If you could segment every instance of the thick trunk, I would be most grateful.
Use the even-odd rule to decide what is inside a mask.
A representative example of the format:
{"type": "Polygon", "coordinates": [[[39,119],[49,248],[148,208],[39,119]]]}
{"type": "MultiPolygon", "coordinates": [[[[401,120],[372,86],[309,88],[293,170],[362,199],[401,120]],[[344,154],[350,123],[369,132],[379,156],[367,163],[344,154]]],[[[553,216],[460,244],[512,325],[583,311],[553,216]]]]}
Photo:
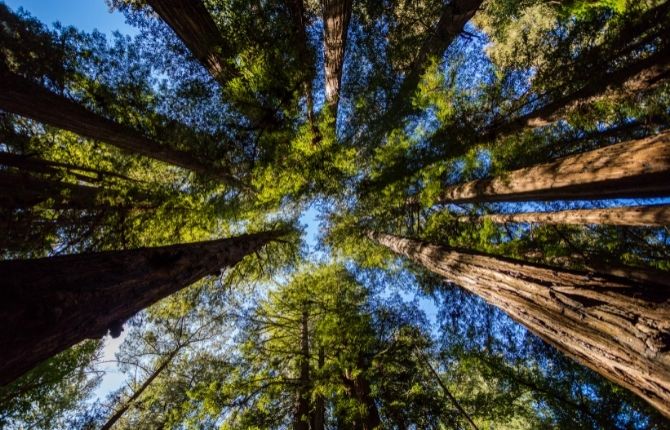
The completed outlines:
{"type": "Polygon", "coordinates": [[[352,0],[321,0],[324,37],[324,60],[326,101],[336,115],[345,53],[347,40],[347,33],[352,11],[352,0]]]}
{"type": "Polygon", "coordinates": [[[563,158],[556,161],[513,171],[501,177],[472,181],[464,184],[449,187],[443,191],[440,201],[444,203],[472,203],[504,201],[565,200],[582,200],[624,198],[658,197],[670,194],[670,132],[665,132],[652,137],[618,144],[576,155],[563,158]]]}
{"type": "MultiPolygon", "coordinates": [[[[234,78],[241,77],[239,70],[234,66],[236,53],[234,47],[225,40],[202,0],[147,0],[148,4],[175,33],[199,62],[206,68],[215,80],[225,88],[229,81],[234,78]]],[[[230,103],[249,119],[258,127],[267,128],[275,128],[279,125],[276,111],[273,107],[261,105],[261,103],[229,99],[230,103]]]]}
{"type": "Polygon", "coordinates": [[[102,141],[128,152],[144,156],[217,178],[223,182],[236,187],[241,187],[240,182],[230,174],[199,160],[188,153],[169,148],[146,137],[137,131],[100,116],[75,102],[52,92],[30,80],[0,68],[0,109],[33,119],[40,122],[78,134],[85,137],[102,141]]]}
{"type": "MultiPolygon", "coordinates": [[[[553,212],[536,212],[505,214],[492,214],[484,215],[479,219],[486,219],[498,223],[527,223],[550,224],[593,224],[660,227],[665,226],[670,226],[670,205],[655,205],[651,206],[619,207],[598,209],[568,210],[553,212]]],[[[465,222],[472,221],[467,216],[459,219],[465,222]]]]}
{"type": "Polygon", "coordinates": [[[112,335],[119,335],[123,322],[142,309],[208,275],[217,274],[220,268],[233,266],[245,256],[256,251],[266,244],[285,233],[278,231],[252,234],[212,241],[124,251],[111,251],[26,260],[0,261],[0,343],[4,346],[0,352],[0,385],[10,382],[40,362],[87,338],[100,338],[110,331],[112,335]]]}
{"type": "Polygon", "coordinates": [[[498,257],[457,251],[419,241],[378,233],[369,233],[370,238],[396,253],[407,257],[431,271],[457,284],[502,310],[515,320],[543,339],[582,364],[630,390],[670,417],[670,292],[663,286],[638,282],[612,276],[563,270],[498,257]]]}
{"type": "Polygon", "coordinates": [[[239,76],[239,72],[232,64],[233,49],[222,36],[210,14],[201,0],[148,0],[147,2],[160,17],[175,33],[194,56],[210,73],[216,80],[223,84],[235,77],[239,76]]]}
{"type": "Polygon", "coordinates": [[[431,30],[412,63],[390,108],[386,115],[388,121],[394,122],[406,114],[411,98],[417,87],[431,60],[436,57],[441,57],[446,50],[461,33],[465,25],[474,15],[483,2],[482,0],[454,0],[449,2],[444,6],[436,27],[431,30]]]}
{"type": "Polygon", "coordinates": [[[310,404],[309,400],[310,392],[310,375],[309,360],[310,356],[309,345],[309,313],[305,304],[301,318],[301,334],[300,339],[301,343],[300,356],[300,370],[298,391],[296,394],[295,411],[293,427],[294,430],[309,430],[309,420],[310,404]]]}
{"type": "Polygon", "coordinates": [[[110,430],[114,425],[125,413],[150,385],[167,367],[174,358],[179,350],[175,350],[166,357],[163,361],[149,376],[142,384],[106,422],[99,430],[110,430]]]}
{"type": "Polygon", "coordinates": [[[354,426],[365,430],[373,430],[381,428],[381,421],[378,409],[372,394],[370,385],[367,379],[363,374],[363,370],[367,368],[362,359],[359,359],[358,370],[356,376],[351,375],[348,371],[343,376],[343,381],[348,391],[359,403],[365,407],[365,415],[360,425],[354,426]]]}

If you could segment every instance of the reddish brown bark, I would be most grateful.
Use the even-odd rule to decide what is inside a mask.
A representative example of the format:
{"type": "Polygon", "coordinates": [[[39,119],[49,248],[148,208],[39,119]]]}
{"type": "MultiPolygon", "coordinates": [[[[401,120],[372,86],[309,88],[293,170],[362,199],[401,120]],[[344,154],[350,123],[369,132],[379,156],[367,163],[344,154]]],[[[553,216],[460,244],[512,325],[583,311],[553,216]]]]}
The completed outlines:
{"type": "MultiPolygon", "coordinates": [[[[481,216],[480,219],[486,219],[498,223],[529,223],[552,224],[596,224],[657,227],[670,225],[670,205],[654,205],[652,206],[617,207],[612,208],[594,209],[569,210],[550,212],[536,212],[505,214],[489,214],[481,216]]],[[[470,221],[469,217],[463,217],[461,221],[470,221]]]]}
{"type": "Polygon", "coordinates": [[[345,53],[347,40],[347,33],[352,11],[352,0],[321,0],[324,35],[324,60],[325,80],[326,100],[336,116],[345,53]]]}
{"type": "Polygon", "coordinates": [[[100,338],[109,331],[118,336],[123,322],[142,309],[208,275],[215,275],[222,268],[234,265],[247,255],[256,251],[285,233],[280,231],[251,234],[213,241],[132,250],[92,253],[27,260],[0,261],[0,342],[4,346],[0,352],[0,384],[7,384],[40,362],[87,338],[100,338]]]}
{"type": "Polygon", "coordinates": [[[506,201],[565,200],[656,197],[670,194],[670,132],[665,132],[652,137],[621,143],[581,154],[565,157],[556,161],[513,171],[501,177],[474,181],[446,188],[441,195],[440,201],[444,203],[452,202],[457,203],[506,201]]]}
{"type": "Polygon", "coordinates": [[[420,241],[379,233],[370,233],[369,238],[398,254],[405,256],[429,270],[457,284],[502,310],[515,320],[543,339],[579,362],[640,396],[670,418],[670,292],[666,287],[612,276],[555,269],[550,267],[480,254],[458,251],[420,241]]]}
{"type": "Polygon", "coordinates": [[[239,180],[226,171],[208,164],[185,152],[176,150],[147,138],[138,131],[112,121],[93,112],[73,101],[50,91],[35,82],[0,68],[0,108],[7,111],[59,128],[70,131],[85,137],[105,142],[128,152],[148,157],[206,175],[212,176],[232,186],[243,187],[239,180]]]}
{"type": "Polygon", "coordinates": [[[231,65],[230,59],[234,53],[233,49],[223,37],[205,6],[201,0],[147,0],[148,4],[175,33],[195,57],[210,73],[216,80],[224,84],[231,79],[239,76],[239,71],[231,65]]]}

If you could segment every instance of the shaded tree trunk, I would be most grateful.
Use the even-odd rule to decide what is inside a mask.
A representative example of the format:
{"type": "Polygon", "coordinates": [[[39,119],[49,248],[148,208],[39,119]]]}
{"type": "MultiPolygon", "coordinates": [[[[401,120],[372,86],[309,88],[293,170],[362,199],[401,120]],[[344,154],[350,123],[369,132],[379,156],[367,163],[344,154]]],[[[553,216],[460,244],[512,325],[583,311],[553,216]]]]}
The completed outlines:
{"type": "Polygon", "coordinates": [[[398,254],[405,256],[429,270],[457,284],[505,312],[512,318],[549,343],[584,365],[637,394],[670,418],[670,293],[666,287],[638,282],[612,276],[564,270],[481,254],[457,251],[415,240],[379,233],[370,232],[369,236],[372,240],[398,254]]]}
{"type": "MultiPolygon", "coordinates": [[[[595,224],[657,227],[670,225],[670,205],[655,205],[651,206],[620,207],[596,209],[567,210],[552,212],[534,212],[507,214],[488,214],[478,218],[482,220],[486,219],[498,223],[528,223],[551,224],[595,224]]],[[[471,221],[470,217],[462,217],[458,219],[465,222],[471,221]]]]}
{"type": "Polygon", "coordinates": [[[234,53],[233,48],[222,36],[210,14],[201,0],[147,0],[148,4],[175,33],[198,61],[208,70],[214,79],[223,84],[240,75],[239,71],[230,63],[234,53]]]}
{"type": "Polygon", "coordinates": [[[179,349],[176,349],[167,356],[163,361],[148,377],[142,384],[124,403],[105,423],[99,430],[110,430],[114,425],[151,384],[169,365],[179,351],[179,349]]]}
{"type": "Polygon", "coordinates": [[[337,118],[337,110],[344,58],[346,49],[348,28],[352,11],[352,0],[321,0],[324,37],[324,62],[326,101],[334,113],[334,117],[337,118]]]}
{"type": "Polygon", "coordinates": [[[103,141],[130,153],[144,156],[216,178],[227,184],[238,188],[243,187],[239,180],[229,173],[199,160],[191,154],[174,149],[145,137],[142,133],[101,116],[67,98],[52,92],[30,80],[10,72],[0,66],[0,108],[7,111],[59,128],[73,132],[87,138],[103,141]]]}
{"type": "Polygon", "coordinates": [[[27,209],[51,199],[53,203],[51,207],[58,208],[87,209],[101,207],[98,197],[101,190],[97,187],[75,184],[71,184],[59,181],[40,178],[25,174],[14,173],[0,170],[0,207],[16,209],[27,209]]]}
{"type": "MultiPolygon", "coordinates": [[[[318,394],[315,400],[314,409],[312,416],[312,421],[311,430],[325,430],[325,399],[322,394],[318,394]]],[[[318,360],[317,365],[319,370],[323,369],[325,362],[325,349],[323,346],[319,346],[318,353],[318,360]]]]}
{"type": "Polygon", "coordinates": [[[658,197],[670,194],[670,132],[665,132],[652,137],[621,143],[581,154],[570,156],[551,162],[513,171],[501,177],[472,181],[467,183],[446,188],[439,199],[443,203],[474,203],[503,201],[564,200],[658,197]]]}
{"type": "Polygon", "coordinates": [[[431,30],[406,74],[398,92],[385,116],[386,121],[395,122],[408,113],[407,108],[413,94],[416,90],[422,77],[433,58],[442,56],[445,51],[462,32],[465,25],[474,15],[484,0],[454,0],[447,3],[444,7],[435,28],[431,30]]]}
{"type": "Polygon", "coordinates": [[[295,411],[293,426],[293,430],[309,430],[309,425],[310,403],[309,399],[310,395],[310,367],[309,360],[310,356],[309,343],[309,313],[306,303],[303,307],[300,323],[301,332],[300,337],[300,370],[298,390],[296,394],[295,411]]]}
{"type": "Polygon", "coordinates": [[[126,176],[114,172],[84,167],[71,164],[41,159],[36,157],[17,154],[6,152],[0,152],[0,165],[15,167],[23,171],[28,171],[36,173],[51,174],[60,174],[63,169],[79,180],[91,183],[97,183],[108,177],[131,181],[136,181],[126,176]],[[83,172],[92,174],[95,176],[84,175],[83,172]]]}
{"type": "Polygon", "coordinates": [[[120,334],[123,322],[144,308],[208,275],[216,275],[221,268],[235,265],[245,256],[254,252],[286,232],[271,231],[212,241],[121,251],[111,251],[26,260],[0,261],[0,343],[4,346],[0,352],[0,384],[7,384],[42,361],[87,338],[100,338],[109,331],[114,337],[120,334]]]}
{"type": "Polygon", "coordinates": [[[365,407],[366,413],[360,427],[364,430],[374,430],[382,427],[378,409],[372,394],[370,385],[363,373],[364,369],[368,368],[361,358],[359,358],[358,371],[355,377],[348,372],[343,375],[343,380],[345,385],[352,396],[365,407]]]}

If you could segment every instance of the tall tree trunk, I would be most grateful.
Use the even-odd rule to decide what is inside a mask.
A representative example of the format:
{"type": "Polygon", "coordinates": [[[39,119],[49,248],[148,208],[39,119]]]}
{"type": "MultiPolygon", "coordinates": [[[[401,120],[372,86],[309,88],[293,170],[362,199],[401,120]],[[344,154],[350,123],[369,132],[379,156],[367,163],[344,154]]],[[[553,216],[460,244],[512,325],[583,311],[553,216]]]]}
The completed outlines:
{"type": "Polygon", "coordinates": [[[40,178],[25,174],[14,173],[0,170],[0,207],[27,209],[51,199],[53,203],[50,207],[59,208],[86,209],[101,207],[98,197],[101,192],[99,188],[85,185],[71,184],[60,181],[40,178]]]}
{"type": "Polygon", "coordinates": [[[385,122],[389,121],[394,123],[408,113],[407,107],[411,98],[430,63],[435,57],[441,57],[446,50],[461,33],[466,23],[472,18],[484,0],[452,0],[443,7],[440,17],[434,29],[429,32],[424,42],[406,74],[399,90],[385,116],[385,122]]]}
{"type": "Polygon", "coordinates": [[[136,181],[128,177],[115,172],[84,167],[67,163],[58,162],[41,159],[36,157],[17,154],[6,152],[0,152],[0,165],[15,167],[23,171],[48,174],[60,174],[62,170],[66,171],[77,179],[83,181],[91,183],[97,183],[108,177],[131,181],[136,181]],[[95,176],[83,175],[84,172],[93,174],[95,176]]]}
{"type": "Polygon", "coordinates": [[[238,188],[243,187],[239,180],[226,171],[203,162],[187,152],[176,150],[147,138],[138,131],[117,123],[95,113],[67,98],[52,92],[32,81],[8,71],[0,65],[0,108],[7,111],[59,128],[70,131],[85,137],[102,141],[117,147],[127,152],[144,156],[203,174],[215,177],[225,183],[238,188]]]}
{"type": "Polygon", "coordinates": [[[299,364],[300,362],[300,370],[298,390],[296,394],[295,411],[293,426],[293,430],[309,430],[310,396],[310,366],[309,361],[310,357],[309,340],[309,312],[307,308],[307,304],[304,304],[301,319],[301,326],[300,343],[301,341],[299,364]]]}
{"type": "Polygon", "coordinates": [[[354,377],[348,370],[343,376],[343,381],[348,391],[358,402],[364,406],[366,412],[360,427],[364,430],[373,430],[381,428],[381,421],[378,409],[372,394],[370,385],[367,379],[364,375],[364,370],[370,367],[359,355],[357,373],[354,377]]]}
{"type": "Polygon", "coordinates": [[[404,256],[472,292],[503,311],[537,335],[582,364],[637,394],[670,418],[670,293],[666,287],[638,282],[612,276],[564,270],[497,257],[453,250],[419,241],[386,234],[370,232],[369,238],[396,253],[404,256]]]}
{"type": "MultiPolygon", "coordinates": [[[[199,62],[208,70],[211,76],[225,88],[230,79],[242,76],[240,72],[234,65],[234,59],[237,53],[232,45],[225,40],[202,0],[147,0],[148,4],[175,33],[199,62]]],[[[250,119],[256,126],[266,128],[275,128],[279,125],[275,110],[271,107],[259,104],[230,99],[233,106],[250,119]]]]}
{"type": "Polygon", "coordinates": [[[446,188],[439,199],[443,203],[475,203],[504,201],[567,200],[656,197],[670,195],[670,132],[664,132],[652,137],[621,143],[581,154],[565,157],[556,161],[513,171],[501,177],[472,181],[467,183],[446,188]]]}
{"type": "MultiPolygon", "coordinates": [[[[312,417],[312,423],[311,430],[325,430],[325,399],[322,394],[318,394],[315,400],[314,409],[312,417]]],[[[318,350],[318,360],[317,365],[319,370],[322,370],[325,364],[325,348],[321,345],[318,350]]]]}
{"type": "Polygon", "coordinates": [[[142,384],[124,403],[105,423],[99,430],[110,430],[114,425],[151,384],[169,365],[179,351],[179,348],[169,354],[163,361],[148,377],[142,384]]]}
{"type": "Polygon", "coordinates": [[[337,118],[337,110],[342,73],[347,41],[347,33],[352,11],[352,0],[321,0],[324,37],[324,61],[325,79],[326,101],[334,113],[334,117],[337,118]]]}
{"type": "Polygon", "coordinates": [[[201,0],[147,0],[148,4],[175,33],[194,56],[210,73],[215,80],[225,85],[230,80],[240,75],[239,71],[233,66],[231,61],[234,54],[233,48],[222,36],[210,14],[201,0]]]}
{"type": "Polygon", "coordinates": [[[3,346],[0,352],[0,384],[7,384],[42,361],[87,338],[100,338],[110,331],[113,336],[118,336],[123,323],[135,313],[206,276],[217,274],[221,268],[235,265],[245,256],[256,251],[269,242],[283,235],[284,231],[271,231],[212,241],[121,251],[113,251],[24,260],[0,261],[0,342],[3,346]]]}
{"type": "MultiPolygon", "coordinates": [[[[593,224],[660,227],[665,226],[670,226],[670,205],[654,205],[650,206],[620,207],[596,209],[567,210],[552,212],[535,212],[504,214],[490,214],[484,215],[478,218],[489,220],[495,223],[528,223],[551,224],[593,224]]],[[[465,222],[471,221],[470,217],[462,217],[458,219],[465,222]]]]}

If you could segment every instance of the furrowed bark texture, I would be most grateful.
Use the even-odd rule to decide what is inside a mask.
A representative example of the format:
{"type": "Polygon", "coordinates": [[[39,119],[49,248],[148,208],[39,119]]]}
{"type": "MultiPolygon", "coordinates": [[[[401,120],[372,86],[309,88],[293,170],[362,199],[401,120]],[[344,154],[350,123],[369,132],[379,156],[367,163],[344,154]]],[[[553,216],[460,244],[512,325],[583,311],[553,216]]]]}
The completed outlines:
{"type": "Polygon", "coordinates": [[[232,48],[223,37],[208,11],[201,0],[147,0],[149,5],[183,42],[196,59],[205,67],[216,80],[223,84],[239,75],[239,71],[228,62],[232,52],[232,48]]]}
{"type": "Polygon", "coordinates": [[[0,69],[0,109],[26,117],[85,137],[102,141],[128,152],[151,158],[216,178],[232,186],[240,187],[239,181],[228,173],[201,161],[190,154],[167,147],[144,136],[139,132],[103,117],[93,112],[73,101],[54,93],[34,82],[5,70],[0,69]]]}
{"type": "Polygon", "coordinates": [[[617,277],[568,271],[486,255],[462,252],[418,241],[381,233],[370,232],[368,237],[398,254],[402,255],[457,284],[500,309],[543,339],[579,362],[643,398],[666,416],[670,417],[670,291],[664,286],[640,283],[617,277]]]}
{"type": "Polygon", "coordinates": [[[87,338],[98,339],[110,331],[113,336],[120,334],[122,323],[139,311],[206,276],[217,274],[221,268],[233,266],[245,256],[256,251],[285,232],[276,231],[252,234],[212,241],[124,251],[114,251],[24,260],[0,261],[0,341],[3,346],[0,352],[0,384],[7,384],[42,361],[87,338]]]}
{"type": "Polygon", "coordinates": [[[559,200],[571,200],[655,197],[670,195],[670,132],[665,132],[655,136],[638,140],[625,142],[577,155],[565,157],[556,161],[513,171],[501,177],[472,181],[467,183],[446,188],[439,199],[444,203],[450,202],[459,203],[508,201],[559,200]]]}
{"type": "MultiPolygon", "coordinates": [[[[670,205],[656,205],[652,206],[619,207],[598,209],[568,210],[552,212],[536,212],[505,214],[492,214],[484,215],[479,219],[487,219],[497,223],[529,223],[552,224],[596,224],[658,227],[670,225],[670,205]]],[[[467,222],[472,219],[465,217],[460,220],[467,222]]]]}
{"type": "Polygon", "coordinates": [[[404,79],[398,92],[386,116],[391,122],[399,119],[406,114],[406,107],[412,95],[416,89],[432,58],[441,56],[446,50],[461,33],[465,25],[474,15],[484,0],[451,0],[443,9],[435,29],[431,31],[419,51],[404,79]]]}
{"type": "Polygon", "coordinates": [[[337,112],[337,108],[345,53],[347,40],[347,33],[352,11],[352,0],[321,0],[322,7],[324,34],[324,62],[326,94],[326,101],[334,112],[337,112]]]}

